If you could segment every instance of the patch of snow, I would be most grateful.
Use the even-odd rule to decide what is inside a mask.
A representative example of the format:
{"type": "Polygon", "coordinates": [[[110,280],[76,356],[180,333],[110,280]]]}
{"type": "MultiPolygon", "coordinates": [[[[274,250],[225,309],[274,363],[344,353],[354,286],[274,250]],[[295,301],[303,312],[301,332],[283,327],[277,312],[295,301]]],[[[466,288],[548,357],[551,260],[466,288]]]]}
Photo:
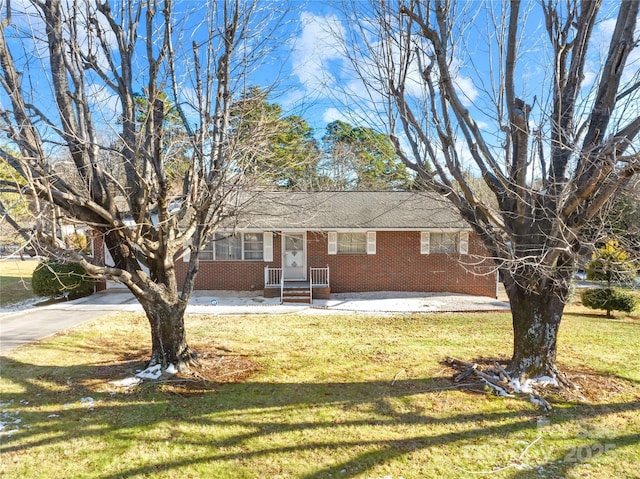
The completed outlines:
{"type": "Polygon", "coordinates": [[[12,434],[20,429],[19,424],[21,424],[22,420],[19,416],[19,412],[14,412],[3,410],[0,414],[0,436],[11,436],[12,434]]]}
{"type": "Polygon", "coordinates": [[[50,418],[54,418],[59,417],[59,414],[57,414],[53,413],[55,414],[50,414],[46,417],[50,418]]]}
{"type": "Polygon", "coordinates": [[[496,385],[489,382],[484,379],[481,380],[486,384],[486,385],[495,390],[497,395],[501,397],[513,397],[513,395],[508,393],[506,390],[496,385]]]}
{"type": "Polygon", "coordinates": [[[519,393],[524,393],[528,394],[533,393],[533,391],[530,379],[526,379],[522,382],[517,378],[513,378],[508,384],[513,388],[514,392],[519,393]]]}
{"type": "MultiPolygon", "coordinates": [[[[160,364],[155,365],[151,366],[144,370],[137,372],[135,376],[138,378],[145,379],[155,380],[161,377],[163,372],[160,364]]],[[[176,366],[171,364],[165,369],[165,373],[170,374],[175,374],[179,371],[176,366]]]]}
{"type": "Polygon", "coordinates": [[[141,371],[136,374],[136,377],[144,379],[149,379],[154,380],[159,379],[162,373],[161,365],[158,364],[151,366],[146,369],[141,371]]]}
{"type": "Polygon", "coordinates": [[[557,379],[547,376],[542,376],[535,378],[532,380],[536,386],[544,387],[549,386],[553,386],[557,387],[558,383],[557,379]]]}
{"type": "Polygon", "coordinates": [[[111,384],[118,387],[131,387],[139,384],[143,381],[140,377],[136,377],[132,376],[116,381],[111,381],[110,384],[111,384]]]}
{"type": "Polygon", "coordinates": [[[529,399],[532,404],[546,408],[546,404],[537,397],[534,395],[530,395],[529,399]]]}
{"type": "Polygon", "coordinates": [[[74,403],[67,403],[63,404],[63,410],[68,410],[75,407],[78,403],[79,402],[81,407],[86,408],[91,411],[92,411],[96,401],[91,397],[82,397],[78,402],[74,403]]]}
{"type": "Polygon", "coordinates": [[[36,304],[47,300],[47,297],[34,297],[36,298],[31,298],[21,301],[5,305],[0,309],[0,314],[16,312],[22,311],[34,308],[36,304]]]}
{"type": "Polygon", "coordinates": [[[93,407],[95,403],[95,400],[91,397],[84,397],[80,399],[80,404],[84,407],[90,409],[88,410],[93,410],[93,407]]]}
{"type": "Polygon", "coordinates": [[[526,379],[521,382],[519,379],[515,378],[510,381],[509,385],[513,388],[515,392],[520,393],[530,394],[534,392],[534,387],[558,386],[558,383],[556,379],[548,376],[541,376],[536,378],[526,379]]]}

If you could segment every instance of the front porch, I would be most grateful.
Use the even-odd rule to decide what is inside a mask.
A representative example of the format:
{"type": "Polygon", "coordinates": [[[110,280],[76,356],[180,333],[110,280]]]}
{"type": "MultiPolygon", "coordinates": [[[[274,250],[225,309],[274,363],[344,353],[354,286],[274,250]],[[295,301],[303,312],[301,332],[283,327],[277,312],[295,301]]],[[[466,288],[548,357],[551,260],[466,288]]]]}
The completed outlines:
{"type": "Polygon", "coordinates": [[[264,297],[268,298],[280,297],[281,303],[290,302],[302,302],[312,304],[314,298],[321,299],[330,299],[330,290],[329,267],[321,268],[309,268],[308,280],[293,279],[289,280],[284,277],[282,268],[274,268],[265,266],[264,297]]]}

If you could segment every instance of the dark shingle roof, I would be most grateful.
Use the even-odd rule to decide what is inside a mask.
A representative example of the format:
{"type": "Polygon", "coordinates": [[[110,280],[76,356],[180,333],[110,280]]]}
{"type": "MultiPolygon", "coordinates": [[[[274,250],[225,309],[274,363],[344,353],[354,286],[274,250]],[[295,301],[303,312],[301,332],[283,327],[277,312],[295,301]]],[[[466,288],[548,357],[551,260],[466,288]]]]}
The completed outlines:
{"type": "Polygon", "coordinates": [[[407,230],[461,228],[469,228],[450,201],[435,193],[429,192],[409,192],[387,191],[382,192],[356,191],[341,191],[339,192],[264,192],[256,193],[239,208],[237,228],[245,229],[279,230],[283,229],[320,230],[343,229],[358,229],[379,230],[388,229],[407,230]]]}

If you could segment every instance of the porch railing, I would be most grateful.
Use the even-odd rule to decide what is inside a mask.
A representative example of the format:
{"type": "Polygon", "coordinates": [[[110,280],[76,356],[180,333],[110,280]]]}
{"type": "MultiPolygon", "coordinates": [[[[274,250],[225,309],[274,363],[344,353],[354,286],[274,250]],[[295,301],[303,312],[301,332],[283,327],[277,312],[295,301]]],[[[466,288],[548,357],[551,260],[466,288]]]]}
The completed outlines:
{"type": "Polygon", "coordinates": [[[313,298],[313,290],[314,286],[329,287],[329,267],[327,264],[326,268],[310,268],[310,276],[309,274],[310,282],[310,304],[312,304],[313,298]]]}
{"type": "Polygon", "coordinates": [[[310,282],[311,286],[318,286],[329,287],[329,267],[328,265],[324,268],[310,268],[310,282]]]}
{"type": "Polygon", "coordinates": [[[284,292],[284,276],[282,268],[270,268],[269,266],[265,266],[264,279],[265,287],[280,287],[280,298],[282,303],[284,292]]]}
{"type": "Polygon", "coordinates": [[[265,266],[265,277],[264,279],[265,283],[265,287],[273,287],[281,285],[282,273],[282,268],[270,268],[269,266],[265,266]]]}
{"type": "MultiPolygon", "coordinates": [[[[309,268],[310,302],[313,298],[313,287],[330,287],[329,265],[323,268],[309,268]]],[[[284,276],[282,268],[273,268],[265,265],[264,279],[265,287],[280,287],[281,292],[280,296],[282,299],[284,292],[284,276]]]]}

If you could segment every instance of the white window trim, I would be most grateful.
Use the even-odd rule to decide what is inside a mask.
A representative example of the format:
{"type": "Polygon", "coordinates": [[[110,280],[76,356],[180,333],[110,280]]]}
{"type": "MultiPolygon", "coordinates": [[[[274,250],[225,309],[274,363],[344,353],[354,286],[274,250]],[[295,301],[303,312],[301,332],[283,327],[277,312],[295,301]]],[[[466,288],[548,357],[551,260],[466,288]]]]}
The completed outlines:
{"type": "Polygon", "coordinates": [[[189,241],[185,246],[184,252],[182,257],[183,261],[184,262],[188,262],[190,261],[191,249],[191,241],[189,241]]]}
{"type": "Polygon", "coordinates": [[[367,254],[371,255],[375,255],[376,253],[376,233],[377,232],[373,231],[371,232],[367,232],[366,237],[366,250],[367,254]]]}
{"type": "Polygon", "coordinates": [[[331,255],[336,255],[337,253],[337,232],[333,231],[329,232],[328,233],[328,254],[331,255]]]}
{"type": "Polygon", "coordinates": [[[273,232],[263,232],[263,262],[273,262],[273,232]]]}
{"type": "Polygon", "coordinates": [[[420,253],[426,255],[430,254],[430,232],[424,232],[424,231],[420,233],[420,253]]]}
{"type": "Polygon", "coordinates": [[[468,254],[469,244],[469,232],[467,231],[460,231],[459,234],[459,254],[467,255],[468,254]]]}

